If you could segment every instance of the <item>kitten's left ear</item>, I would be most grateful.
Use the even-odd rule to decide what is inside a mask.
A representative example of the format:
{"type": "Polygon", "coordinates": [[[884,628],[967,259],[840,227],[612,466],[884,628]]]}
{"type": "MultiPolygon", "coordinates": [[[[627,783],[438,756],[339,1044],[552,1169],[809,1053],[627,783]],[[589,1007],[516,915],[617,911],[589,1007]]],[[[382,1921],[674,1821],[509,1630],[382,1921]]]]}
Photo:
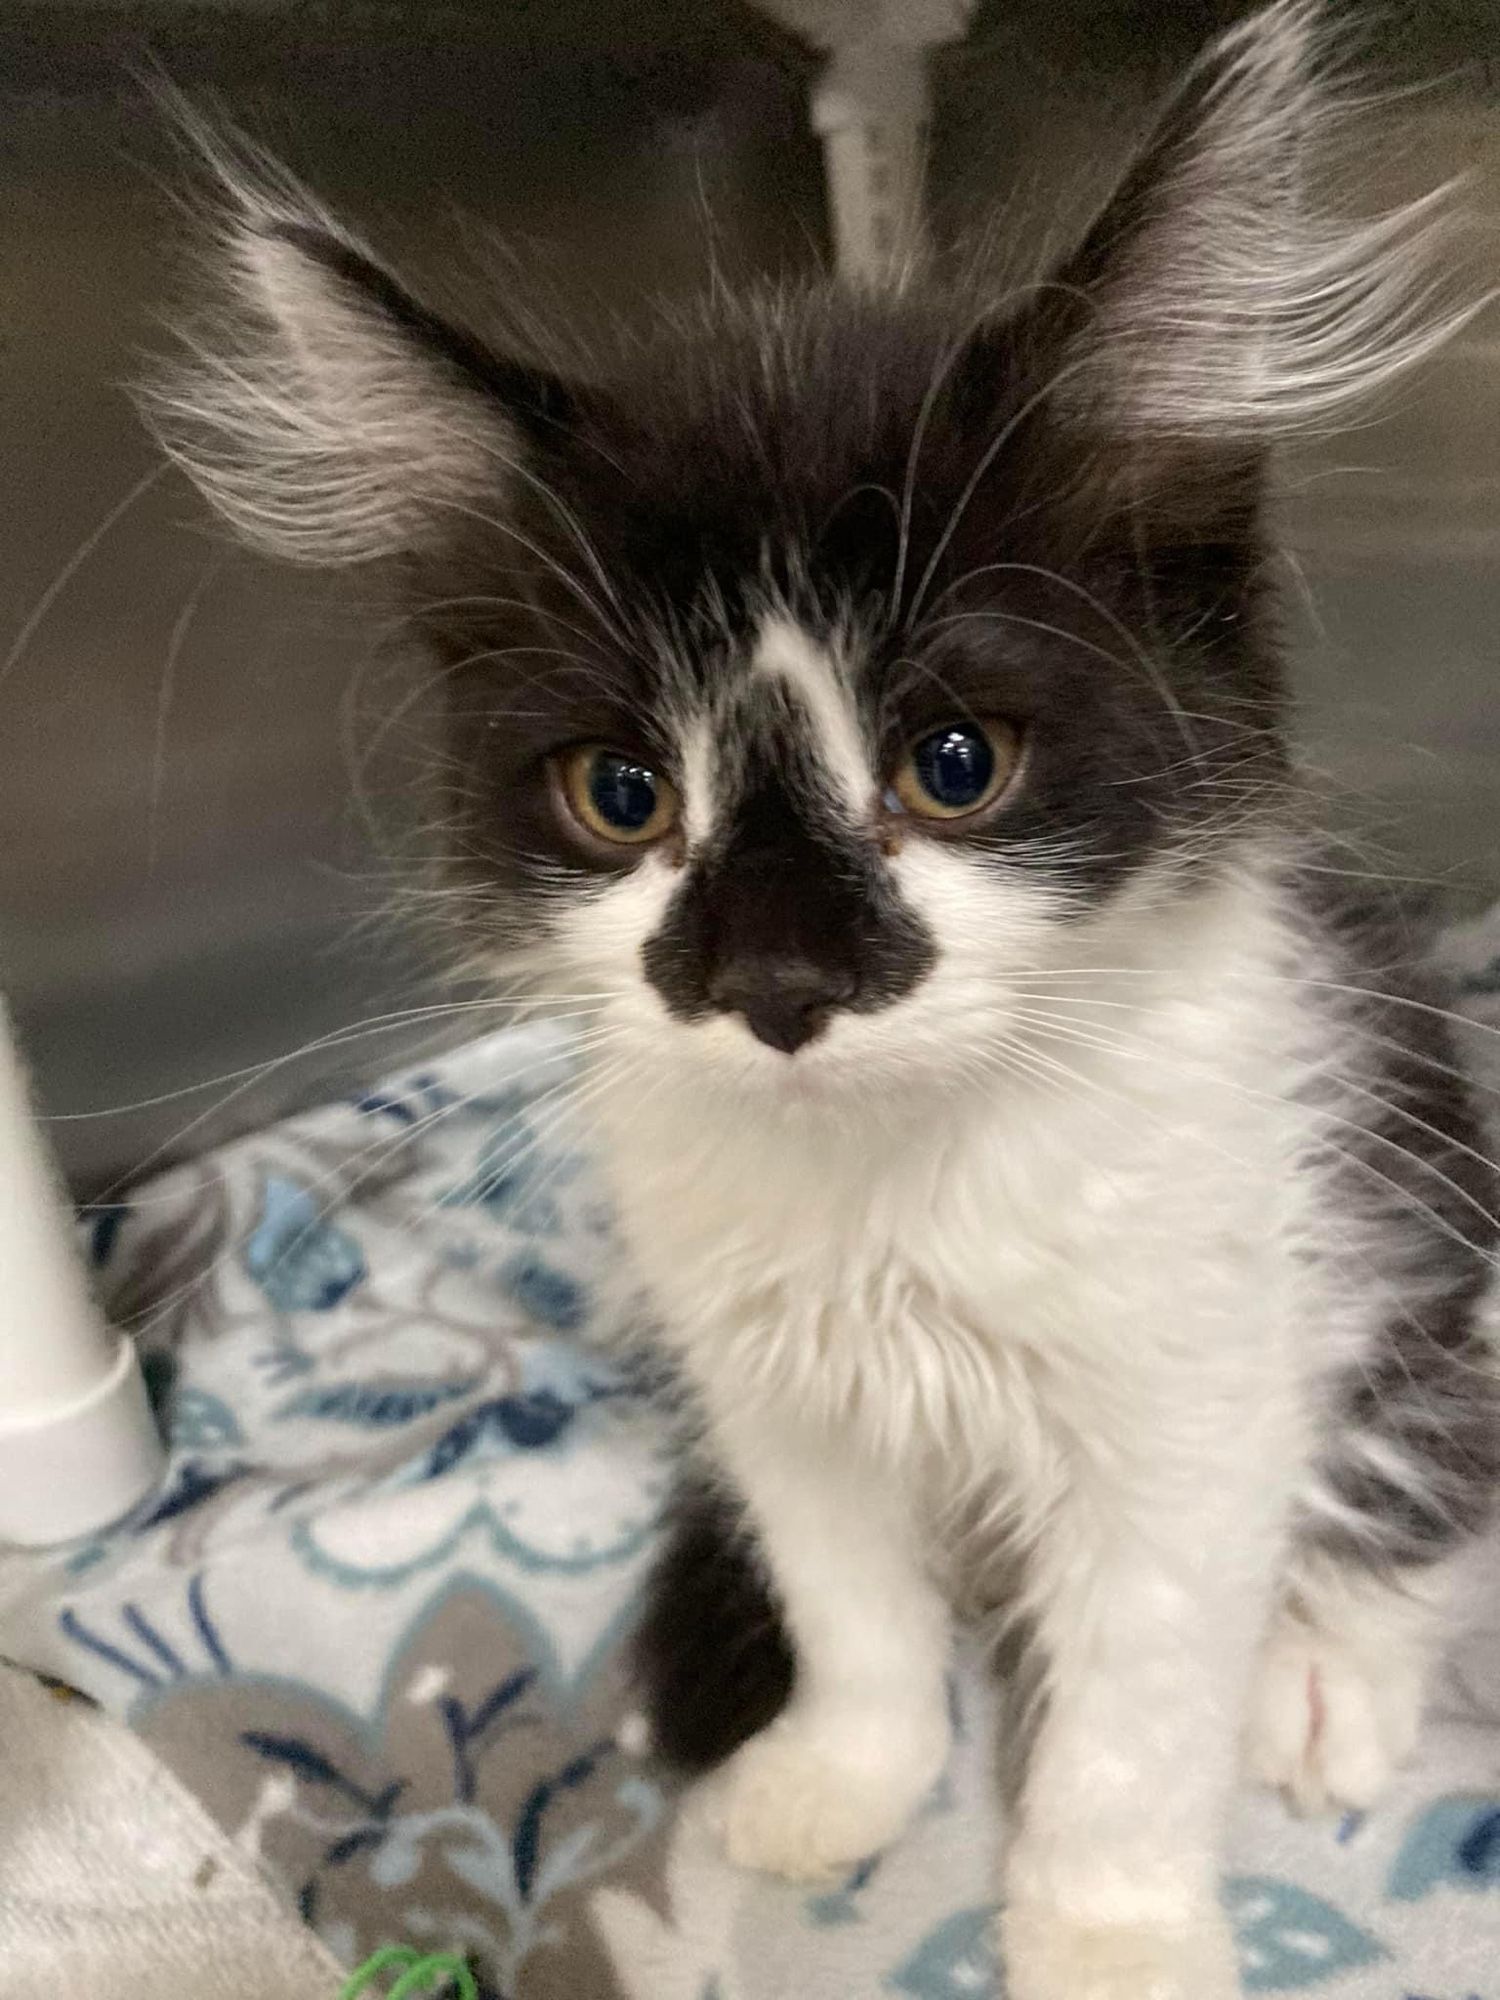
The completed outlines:
{"type": "Polygon", "coordinates": [[[141,398],[164,446],[242,538],[265,552],[310,565],[339,566],[413,553],[454,528],[456,516],[493,512],[528,474],[527,462],[567,427],[573,410],[569,389],[546,373],[505,361],[423,304],[283,170],[176,105],[173,114],[217,179],[211,263],[219,310],[183,331],[188,360],[146,387],[141,398]]]}
{"type": "Polygon", "coordinates": [[[1279,0],[1215,42],[1196,65],[1083,243],[1057,278],[1077,315],[1055,392],[1059,406],[1126,437],[1247,444],[1328,423],[1439,346],[1478,306],[1442,274],[1448,237],[1443,211],[1447,188],[1389,213],[1354,222],[1329,211],[1330,184],[1350,106],[1335,74],[1338,45],[1316,0],[1279,0]]]}

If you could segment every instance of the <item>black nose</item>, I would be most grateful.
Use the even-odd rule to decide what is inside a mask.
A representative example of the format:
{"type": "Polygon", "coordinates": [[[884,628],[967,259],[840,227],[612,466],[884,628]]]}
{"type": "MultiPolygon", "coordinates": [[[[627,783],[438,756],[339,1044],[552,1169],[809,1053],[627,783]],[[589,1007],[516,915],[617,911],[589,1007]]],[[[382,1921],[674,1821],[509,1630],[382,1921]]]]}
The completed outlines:
{"type": "Polygon", "coordinates": [[[856,983],[851,975],[804,960],[758,957],[754,960],[735,960],[715,968],[708,981],[709,995],[719,1009],[740,1014],[753,1034],[766,1045],[790,1056],[825,1029],[831,1010],[853,998],[856,983]]]}

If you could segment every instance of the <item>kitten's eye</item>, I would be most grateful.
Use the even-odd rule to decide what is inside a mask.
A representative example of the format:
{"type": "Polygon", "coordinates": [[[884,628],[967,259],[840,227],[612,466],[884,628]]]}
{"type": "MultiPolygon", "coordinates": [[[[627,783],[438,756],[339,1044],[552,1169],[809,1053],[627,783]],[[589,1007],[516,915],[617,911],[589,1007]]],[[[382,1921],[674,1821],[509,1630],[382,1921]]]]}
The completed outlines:
{"type": "Polygon", "coordinates": [[[678,799],[672,786],[638,757],[599,746],[585,746],[563,754],[557,768],[567,806],[586,831],[613,844],[643,845],[661,838],[677,823],[678,799]]]}
{"type": "Polygon", "coordinates": [[[948,723],[915,741],[892,777],[893,801],[906,812],[929,819],[957,819],[973,814],[994,801],[1015,769],[1019,751],[1018,734],[1008,725],[995,719],[948,723]]]}

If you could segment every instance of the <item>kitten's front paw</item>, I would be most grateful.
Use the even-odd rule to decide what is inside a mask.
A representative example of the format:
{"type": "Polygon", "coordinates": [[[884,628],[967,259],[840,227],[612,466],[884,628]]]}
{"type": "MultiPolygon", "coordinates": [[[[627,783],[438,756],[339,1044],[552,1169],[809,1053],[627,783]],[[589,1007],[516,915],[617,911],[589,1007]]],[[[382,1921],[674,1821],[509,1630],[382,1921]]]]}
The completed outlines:
{"type": "Polygon", "coordinates": [[[890,1844],[901,1832],[940,1775],[947,1749],[947,1734],[912,1726],[909,1718],[892,1716],[876,1727],[830,1728],[826,1719],[790,1712],[742,1747],[711,1785],[708,1810],[720,1829],[729,1858],[738,1865],[805,1882],[830,1881],[890,1844]]]}
{"type": "Polygon", "coordinates": [[[1001,1945],[1009,2000],[1239,2000],[1240,1987],[1229,1926],[1215,1912],[1187,1929],[1166,1929],[1154,1926],[1084,1925],[1048,1906],[1021,1905],[1008,1908],[1001,1921],[1001,1945]]]}
{"type": "Polygon", "coordinates": [[[1282,1792],[1294,1809],[1305,1814],[1370,1807],[1415,1746],[1422,1706],[1422,1675],[1413,1663],[1391,1656],[1378,1669],[1341,1641],[1283,1614],[1268,1641],[1249,1715],[1245,1754],[1248,1771],[1256,1781],[1282,1792]]]}

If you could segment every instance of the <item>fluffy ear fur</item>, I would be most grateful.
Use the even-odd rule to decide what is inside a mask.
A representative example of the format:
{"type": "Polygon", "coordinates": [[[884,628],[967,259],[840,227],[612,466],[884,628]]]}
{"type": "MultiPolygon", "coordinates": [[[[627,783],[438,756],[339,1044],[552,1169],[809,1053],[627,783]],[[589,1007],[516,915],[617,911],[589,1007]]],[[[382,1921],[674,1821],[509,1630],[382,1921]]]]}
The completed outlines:
{"type": "Polygon", "coordinates": [[[165,448],[245,541],[267,553],[309,565],[343,566],[412,552],[453,526],[452,514],[492,509],[509,482],[525,476],[523,461],[532,435],[567,421],[568,392],[548,376],[502,360],[428,309],[279,166],[212,131],[179,105],[175,115],[220,185],[213,238],[218,308],[181,332],[188,360],[145,389],[142,399],[165,448]]]}
{"type": "Polygon", "coordinates": [[[1325,425],[1440,345],[1479,307],[1438,274],[1451,260],[1445,189],[1366,221],[1337,216],[1329,208],[1352,103],[1337,74],[1338,39],[1317,0],[1279,0],[1211,45],[1165,112],[1145,149],[1060,278],[1087,315],[1066,366],[1060,399],[1114,429],[1146,438],[1250,442],[1325,425]]]}

